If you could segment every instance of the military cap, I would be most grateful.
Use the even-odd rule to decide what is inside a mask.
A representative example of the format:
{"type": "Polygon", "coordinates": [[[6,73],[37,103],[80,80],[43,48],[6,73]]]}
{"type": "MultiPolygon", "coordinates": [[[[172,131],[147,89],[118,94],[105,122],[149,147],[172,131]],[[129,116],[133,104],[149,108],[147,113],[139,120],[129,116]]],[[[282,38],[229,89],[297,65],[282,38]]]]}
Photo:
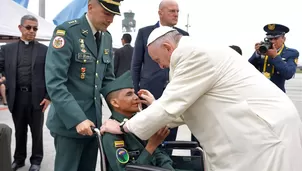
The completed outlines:
{"type": "Polygon", "coordinates": [[[266,33],[268,39],[269,38],[274,38],[278,37],[282,35],[284,35],[289,32],[289,28],[283,25],[279,24],[266,24],[268,25],[264,26],[264,28],[263,28],[266,33]]]}
{"type": "Polygon", "coordinates": [[[104,98],[105,98],[112,92],[123,89],[128,88],[134,88],[133,81],[132,83],[132,78],[130,72],[131,71],[128,71],[126,72],[117,78],[113,81],[109,82],[106,86],[101,89],[101,93],[102,93],[104,98]]]}
{"type": "Polygon", "coordinates": [[[166,26],[162,26],[160,27],[159,27],[153,30],[149,36],[148,39],[147,47],[148,46],[156,40],[161,37],[170,32],[175,31],[177,30],[171,27],[166,26]]]}
{"type": "Polygon", "coordinates": [[[122,0],[98,0],[101,6],[107,11],[111,13],[116,15],[120,15],[120,9],[119,11],[120,1],[124,1],[122,0]]]}

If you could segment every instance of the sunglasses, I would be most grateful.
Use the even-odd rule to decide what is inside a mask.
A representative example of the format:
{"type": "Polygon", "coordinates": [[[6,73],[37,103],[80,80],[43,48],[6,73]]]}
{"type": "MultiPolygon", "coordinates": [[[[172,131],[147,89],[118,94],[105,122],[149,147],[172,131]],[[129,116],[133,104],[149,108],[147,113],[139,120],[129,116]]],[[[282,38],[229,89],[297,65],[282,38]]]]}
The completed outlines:
{"type": "Polygon", "coordinates": [[[38,30],[37,26],[31,26],[27,25],[29,26],[24,26],[22,24],[22,28],[23,27],[27,30],[30,31],[28,30],[34,29],[32,30],[36,32],[38,30]]]}

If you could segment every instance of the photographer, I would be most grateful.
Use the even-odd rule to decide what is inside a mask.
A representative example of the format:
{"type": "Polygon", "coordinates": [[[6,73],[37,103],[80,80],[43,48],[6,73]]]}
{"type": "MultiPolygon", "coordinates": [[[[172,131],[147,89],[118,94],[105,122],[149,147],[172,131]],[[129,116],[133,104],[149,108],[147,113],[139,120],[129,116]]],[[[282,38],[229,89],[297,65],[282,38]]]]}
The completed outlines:
{"type": "Polygon", "coordinates": [[[277,24],[269,24],[264,26],[264,30],[267,36],[263,42],[255,44],[255,52],[249,60],[249,62],[253,65],[269,79],[283,91],[285,92],[285,80],[288,80],[292,78],[296,71],[297,64],[298,62],[299,52],[295,49],[290,48],[286,47],[284,43],[286,39],[285,34],[289,32],[289,28],[283,25],[277,24]]]}

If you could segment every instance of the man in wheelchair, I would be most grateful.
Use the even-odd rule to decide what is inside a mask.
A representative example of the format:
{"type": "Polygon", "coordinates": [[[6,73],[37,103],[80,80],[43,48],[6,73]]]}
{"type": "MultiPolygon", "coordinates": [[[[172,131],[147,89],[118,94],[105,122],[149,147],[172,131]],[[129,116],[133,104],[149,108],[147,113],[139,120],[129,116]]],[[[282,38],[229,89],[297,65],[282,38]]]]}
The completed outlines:
{"type": "MultiPolygon", "coordinates": [[[[114,135],[109,133],[105,133],[102,138],[103,147],[107,162],[107,171],[120,171],[125,170],[126,165],[130,164],[147,165],[155,166],[163,168],[170,170],[174,170],[172,166],[172,161],[170,157],[164,152],[157,148],[163,141],[169,133],[169,129],[165,126],[156,133],[146,142],[141,140],[131,133],[127,133],[120,135],[114,135]]],[[[141,101],[134,91],[131,77],[130,72],[126,72],[126,73],[119,77],[114,81],[108,84],[102,89],[102,93],[112,113],[111,119],[114,119],[122,123],[125,119],[130,119],[135,113],[139,111],[139,106],[141,101]]]]}

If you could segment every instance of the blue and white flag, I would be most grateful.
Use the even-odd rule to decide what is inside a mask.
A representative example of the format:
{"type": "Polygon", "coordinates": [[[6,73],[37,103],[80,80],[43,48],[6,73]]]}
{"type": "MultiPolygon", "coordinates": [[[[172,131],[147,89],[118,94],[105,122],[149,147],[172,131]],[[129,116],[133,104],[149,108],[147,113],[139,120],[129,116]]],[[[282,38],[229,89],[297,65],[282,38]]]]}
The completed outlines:
{"type": "Polygon", "coordinates": [[[28,6],[29,0],[12,0],[15,2],[19,4],[25,8],[29,7],[28,6]]]}
{"type": "Polygon", "coordinates": [[[72,20],[78,18],[79,18],[86,12],[87,12],[88,1],[86,0],[74,0],[69,4],[58,14],[57,15],[53,20],[53,22],[55,25],[59,25],[65,22],[66,21],[72,20]]]}

